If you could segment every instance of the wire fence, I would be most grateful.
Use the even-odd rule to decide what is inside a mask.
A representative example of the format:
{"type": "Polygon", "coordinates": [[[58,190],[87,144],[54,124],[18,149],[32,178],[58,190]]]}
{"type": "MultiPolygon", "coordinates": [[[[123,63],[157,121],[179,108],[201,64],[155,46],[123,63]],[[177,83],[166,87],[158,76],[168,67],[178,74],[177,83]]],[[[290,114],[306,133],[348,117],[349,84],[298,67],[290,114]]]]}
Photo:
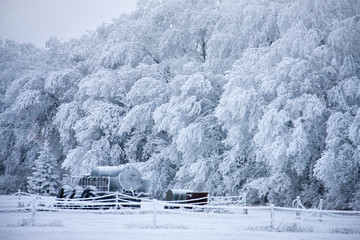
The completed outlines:
{"type": "Polygon", "coordinates": [[[293,201],[293,208],[277,207],[272,204],[268,206],[248,206],[246,203],[246,195],[222,197],[212,197],[212,196],[196,199],[201,201],[194,202],[194,199],[169,201],[160,201],[155,199],[143,198],[125,195],[118,192],[92,198],[74,199],[58,198],[35,195],[27,193],[19,192],[11,196],[3,196],[0,200],[0,212],[27,212],[31,213],[31,218],[35,218],[36,212],[41,211],[66,212],[74,212],[79,211],[87,213],[100,212],[123,214],[127,214],[129,210],[133,213],[144,214],[152,214],[154,228],[157,224],[157,219],[159,214],[220,214],[224,213],[241,214],[256,214],[257,211],[269,211],[268,227],[275,230],[275,224],[280,222],[284,219],[292,219],[298,222],[316,222],[320,223],[326,221],[330,218],[356,218],[360,221],[360,211],[349,211],[327,210],[322,210],[322,200],[317,208],[307,209],[302,205],[299,197],[293,201]]]}

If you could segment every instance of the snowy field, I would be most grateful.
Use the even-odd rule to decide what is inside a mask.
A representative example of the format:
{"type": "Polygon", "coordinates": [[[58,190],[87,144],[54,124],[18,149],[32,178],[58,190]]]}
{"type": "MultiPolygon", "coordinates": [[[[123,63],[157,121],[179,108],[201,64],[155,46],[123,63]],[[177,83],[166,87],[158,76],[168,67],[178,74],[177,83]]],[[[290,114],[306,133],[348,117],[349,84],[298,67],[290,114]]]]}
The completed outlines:
{"type": "MultiPolygon", "coordinates": [[[[31,210],[31,197],[20,197],[25,207],[30,203],[29,211],[17,211],[18,197],[14,196],[0,196],[0,239],[44,239],[48,240],[57,239],[129,239],[133,240],[144,239],[204,239],[208,240],[215,239],[360,239],[360,215],[325,213],[320,217],[318,213],[308,212],[301,212],[300,217],[296,217],[296,212],[290,209],[275,208],[274,217],[274,229],[270,229],[270,212],[269,208],[248,207],[248,214],[244,214],[242,207],[225,207],[228,209],[205,209],[201,211],[181,209],[173,210],[164,210],[159,201],[157,205],[157,210],[154,216],[153,203],[148,204],[137,210],[97,210],[93,211],[79,210],[66,210],[36,211],[34,216],[31,210]]],[[[42,202],[46,207],[55,199],[41,197],[37,202],[42,202]]]]}

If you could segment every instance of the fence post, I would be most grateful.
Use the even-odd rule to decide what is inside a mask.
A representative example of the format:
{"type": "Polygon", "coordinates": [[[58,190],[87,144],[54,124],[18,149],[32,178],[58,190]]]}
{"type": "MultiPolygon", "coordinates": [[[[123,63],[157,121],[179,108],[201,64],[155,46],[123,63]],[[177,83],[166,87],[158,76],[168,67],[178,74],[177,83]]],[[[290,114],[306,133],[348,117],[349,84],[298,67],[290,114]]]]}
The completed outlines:
{"type": "Polygon", "coordinates": [[[34,198],[34,200],[32,202],[32,211],[31,220],[34,224],[35,220],[36,208],[36,198],[34,198]]]}
{"type": "Polygon", "coordinates": [[[155,198],[153,201],[153,222],[154,228],[157,228],[157,201],[155,198]]]}
{"type": "Polygon", "coordinates": [[[270,204],[270,225],[271,229],[274,229],[274,204],[270,204]]]}
{"type": "MultiPolygon", "coordinates": [[[[322,211],[323,209],[323,199],[320,199],[319,210],[322,211]]],[[[322,222],[322,212],[320,212],[319,215],[319,221],[322,222]]]]}
{"type": "Polygon", "coordinates": [[[296,199],[296,207],[298,210],[296,212],[296,216],[298,220],[300,217],[300,210],[299,212],[300,204],[300,196],[297,196],[296,199]]]}
{"type": "MultiPolygon", "coordinates": [[[[247,194],[245,194],[247,193],[243,194],[244,200],[244,206],[246,207],[247,206],[247,194]]],[[[244,214],[248,214],[248,209],[246,208],[245,209],[244,207],[243,212],[244,214]]]]}
{"type": "Polygon", "coordinates": [[[21,191],[22,190],[18,189],[18,208],[25,206],[21,203],[21,191]]]}
{"type": "Polygon", "coordinates": [[[322,209],[323,211],[323,199],[320,199],[320,207],[319,205],[321,211],[322,209]]]}
{"type": "Polygon", "coordinates": [[[118,209],[118,199],[119,193],[117,190],[116,195],[116,202],[115,209],[118,209]]]}
{"type": "Polygon", "coordinates": [[[110,192],[110,177],[109,175],[108,180],[107,192],[110,192]]]}

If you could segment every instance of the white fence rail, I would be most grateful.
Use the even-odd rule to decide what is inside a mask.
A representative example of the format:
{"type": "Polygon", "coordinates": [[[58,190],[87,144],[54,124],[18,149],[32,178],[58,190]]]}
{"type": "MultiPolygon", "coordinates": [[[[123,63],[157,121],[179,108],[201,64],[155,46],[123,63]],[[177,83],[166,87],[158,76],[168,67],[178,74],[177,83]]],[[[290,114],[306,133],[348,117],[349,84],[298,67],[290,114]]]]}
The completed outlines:
{"type": "MultiPolygon", "coordinates": [[[[158,215],[162,213],[199,214],[219,213],[228,212],[240,214],[250,214],[254,211],[265,210],[269,210],[269,224],[270,228],[274,229],[276,219],[278,214],[293,214],[295,220],[309,220],[322,222],[324,216],[337,216],[342,217],[346,216],[350,217],[355,216],[360,218],[360,211],[322,210],[322,200],[318,209],[307,209],[301,205],[300,198],[295,199],[293,204],[294,208],[277,207],[271,204],[270,206],[246,206],[246,196],[216,197],[207,197],[208,202],[191,202],[195,199],[171,201],[160,201],[153,199],[139,198],[118,193],[114,193],[94,198],[80,199],[56,199],[52,197],[40,196],[19,192],[11,196],[3,197],[0,202],[0,212],[17,212],[19,211],[31,213],[31,218],[35,218],[36,211],[70,211],[93,212],[104,211],[110,213],[126,213],[126,211],[136,211],[141,214],[144,213],[153,214],[153,225],[156,227],[158,215]]],[[[196,200],[205,200],[202,198],[196,200]]]]}
{"type": "Polygon", "coordinates": [[[218,197],[210,196],[209,199],[209,204],[215,206],[229,205],[233,205],[246,206],[246,194],[242,194],[244,195],[236,196],[230,196],[218,197]]]}

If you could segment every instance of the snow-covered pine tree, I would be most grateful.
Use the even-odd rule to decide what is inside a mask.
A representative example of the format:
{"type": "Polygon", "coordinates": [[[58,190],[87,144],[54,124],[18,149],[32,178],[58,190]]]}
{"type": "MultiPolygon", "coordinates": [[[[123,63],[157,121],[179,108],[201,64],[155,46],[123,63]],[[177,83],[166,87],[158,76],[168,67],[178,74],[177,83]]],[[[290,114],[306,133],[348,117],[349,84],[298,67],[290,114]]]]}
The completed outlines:
{"type": "Polygon", "coordinates": [[[35,165],[32,169],[34,170],[32,176],[28,177],[28,188],[29,192],[34,193],[38,193],[48,195],[52,195],[57,193],[57,188],[59,184],[59,171],[58,167],[57,160],[54,154],[52,154],[51,149],[47,140],[44,144],[43,148],[40,153],[39,157],[35,161],[35,165]]]}

